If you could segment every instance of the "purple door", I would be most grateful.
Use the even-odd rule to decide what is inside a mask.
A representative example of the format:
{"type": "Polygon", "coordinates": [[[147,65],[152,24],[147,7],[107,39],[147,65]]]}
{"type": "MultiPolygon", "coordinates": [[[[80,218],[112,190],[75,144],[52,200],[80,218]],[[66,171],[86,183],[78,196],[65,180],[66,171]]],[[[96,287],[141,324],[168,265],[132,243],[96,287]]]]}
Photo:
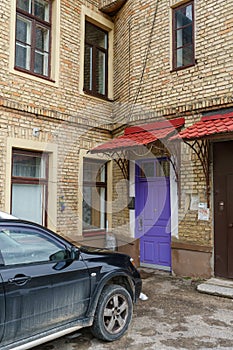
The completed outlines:
{"type": "Polygon", "coordinates": [[[171,267],[171,242],[170,207],[170,190],[169,173],[170,165],[168,160],[164,158],[162,159],[151,159],[138,162],[136,166],[136,195],[135,202],[136,224],[136,237],[140,238],[140,257],[141,265],[155,267],[170,271],[171,267]]]}

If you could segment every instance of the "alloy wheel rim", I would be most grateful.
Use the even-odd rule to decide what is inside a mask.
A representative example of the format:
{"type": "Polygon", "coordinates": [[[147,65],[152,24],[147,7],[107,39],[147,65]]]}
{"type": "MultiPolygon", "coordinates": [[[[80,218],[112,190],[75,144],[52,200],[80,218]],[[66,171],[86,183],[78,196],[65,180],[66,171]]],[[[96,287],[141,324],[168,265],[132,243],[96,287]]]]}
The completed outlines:
{"type": "Polygon", "coordinates": [[[109,334],[114,334],[119,333],[124,327],[127,321],[128,316],[129,312],[129,308],[127,300],[125,296],[121,294],[116,294],[111,297],[108,300],[104,309],[104,313],[103,317],[104,321],[104,325],[109,334]]]}

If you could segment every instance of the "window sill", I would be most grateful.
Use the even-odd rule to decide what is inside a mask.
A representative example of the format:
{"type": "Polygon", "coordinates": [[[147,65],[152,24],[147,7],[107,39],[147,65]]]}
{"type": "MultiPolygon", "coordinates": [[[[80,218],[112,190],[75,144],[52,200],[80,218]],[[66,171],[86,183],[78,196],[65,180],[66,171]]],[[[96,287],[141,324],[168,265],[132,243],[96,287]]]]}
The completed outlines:
{"type": "Polygon", "coordinates": [[[85,96],[93,98],[97,100],[103,100],[109,102],[114,102],[114,100],[109,98],[109,97],[102,95],[93,93],[89,91],[85,90],[83,90],[82,93],[82,95],[86,95],[85,96]]]}
{"type": "Polygon", "coordinates": [[[106,230],[93,230],[89,231],[83,231],[83,237],[90,237],[101,236],[105,236],[107,234],[106,230]]]}
{"type": "Polygon", "coordinates": [[[197,64],[195,63],[189,65],[176,68],[173,68],[171,71],[170,69],[170,73],[181,71],[195,66],[197,64]]]}
{"type": "Polygon", "coordinates": [[[12,74],[17,75],[21,77],[27,79],[31,79],[29,80],[33,81],[46,84],[54,87],[58,87],[58,83],[54,80],[49,78],[37,75],[35,75],[27,71],[16,68],[14,68],[10,70],[11,75],[12,74]]]}
{"type": "Polygon", "coordinates": [[[27,74],[31,76],[36,77],[38,78],[47,80],[51,82],[55,82],[50,78],[48,77],[43,75],[34,73],[25,69],[15,66],[14,69],[17,71],[19,71],[25,74],[27,74]]]}

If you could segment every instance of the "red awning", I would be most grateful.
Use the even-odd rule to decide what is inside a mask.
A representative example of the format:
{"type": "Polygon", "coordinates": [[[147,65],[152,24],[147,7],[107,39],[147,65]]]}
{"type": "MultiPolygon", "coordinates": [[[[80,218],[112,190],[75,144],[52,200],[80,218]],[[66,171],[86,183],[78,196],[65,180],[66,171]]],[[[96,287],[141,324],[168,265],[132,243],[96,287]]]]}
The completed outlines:
{"type": "Polygon", "coordinates": [[[165,139],[173,133],[179,128],[184,125],[185,119],[183,118],[175,118],[177,119],[157,121],[149,124],[145,124],[138,126],[134,126],[128,127],[124,130],[124,134],[96,147],[91,150],[91,153],[97,153],[107,151],[111,151],[129,148],[137,146],[147,145],[157,140],[161,140],[165,139]]]}
{"type": "Polygon", "coordinates": [[[210,137],[208,138],[212,138],[217,134],[217,135],[226,133],[233,132],[233,112],[229,112],[231,113],[219,114],[202,117],[200,121],[187,128],[182,131],[177,135],[173,136],[171,139],[181,138],[185,140],[192,140],[204,138],[210,137]]]}

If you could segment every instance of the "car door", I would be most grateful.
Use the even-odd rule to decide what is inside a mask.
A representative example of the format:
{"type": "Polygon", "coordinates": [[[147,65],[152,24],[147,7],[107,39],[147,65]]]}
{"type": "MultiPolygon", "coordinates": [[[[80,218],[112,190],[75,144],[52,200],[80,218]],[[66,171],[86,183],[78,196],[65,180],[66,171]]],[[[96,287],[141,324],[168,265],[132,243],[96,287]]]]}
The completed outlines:
{"type": "Polygon", "coordinates": [[[84,317],[86,311],[88,307],[90,295],[90,280],[88,272],[85,265],[82,260],[78,259],[72,261],[72,263],[59,265],[59,261],[50,261],[49,257],[60,250],[61,254],[66,248],[66,242],[58,239],[50,233],[33,225],[19,225],[15,225],[0,226],[0,242],[2,233],[17,245],[13,246],[10,242],[8,249],[1,249],[1,251],[5,265],[1,268],[1,272],[5,294],[6,301],[5,306],[5,321],[7,325],[5,330],[2,344],[28,337],[33,335],[58,326],[64,325],[70,321],[84,317]]]}

